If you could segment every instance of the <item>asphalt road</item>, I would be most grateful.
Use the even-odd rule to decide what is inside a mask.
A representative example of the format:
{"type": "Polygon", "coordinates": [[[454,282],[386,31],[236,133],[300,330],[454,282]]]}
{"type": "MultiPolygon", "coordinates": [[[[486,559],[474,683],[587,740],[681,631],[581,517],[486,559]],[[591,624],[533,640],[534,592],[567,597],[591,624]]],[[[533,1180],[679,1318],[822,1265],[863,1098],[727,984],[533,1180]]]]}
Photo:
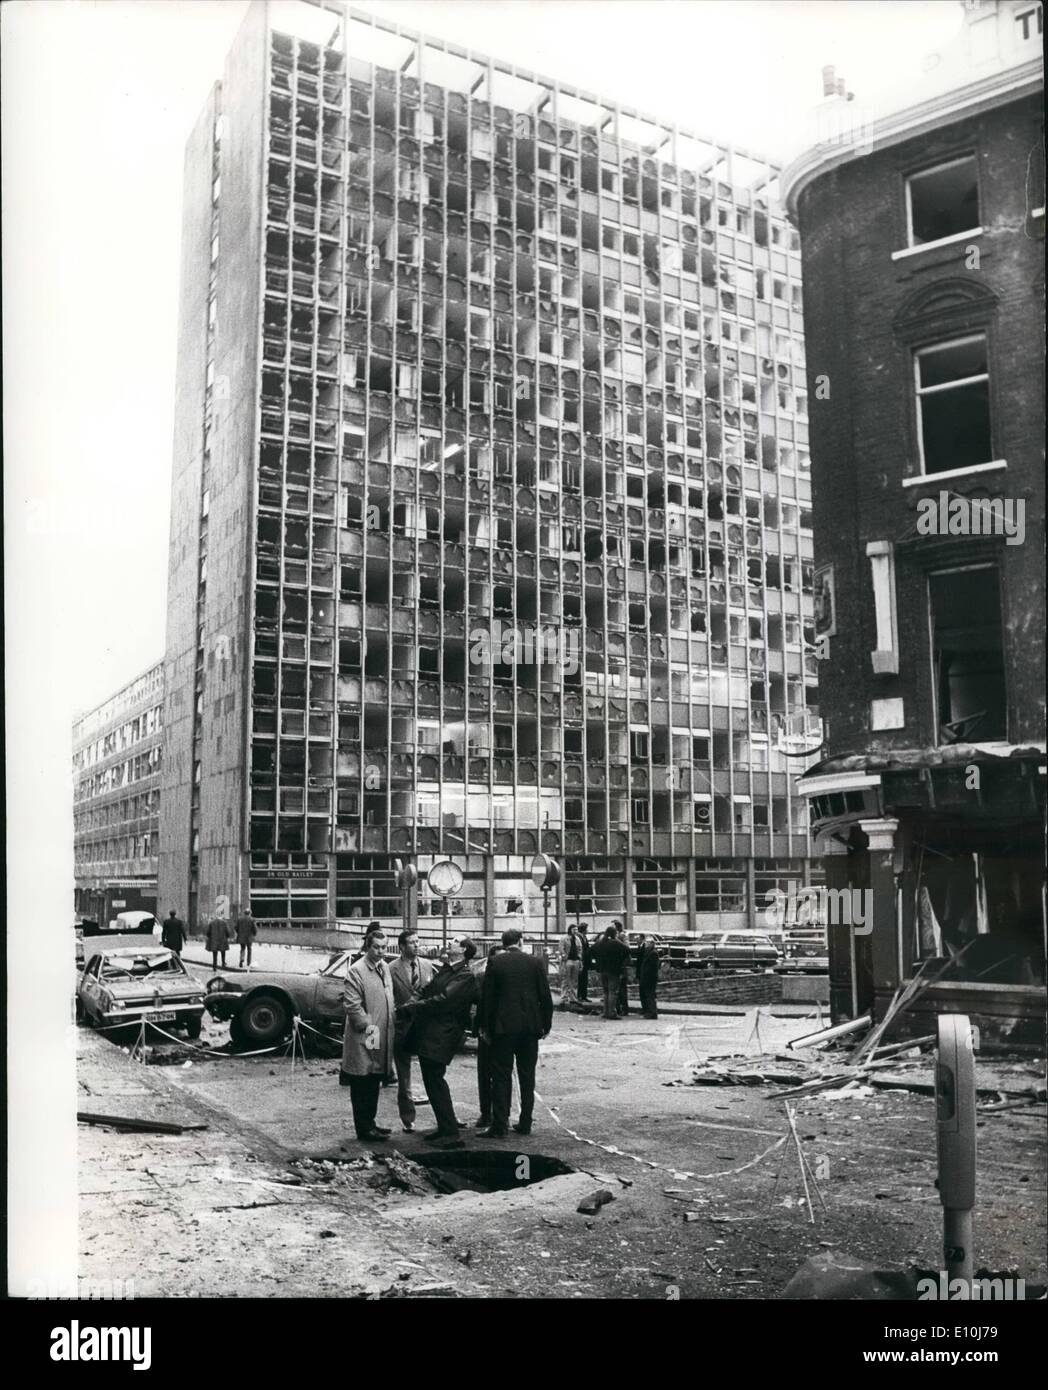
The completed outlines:
{"type": "MultiPolygon", "coordinates": [[[[795,1148],[777,1143],[789,1132],[775,1085],[747,1088],[682,1085],[694,1057],[758,1051],[752,1016],[605,1020],[558,1012],[553,1033],[542,1046],[534,1133],[528,1139],[484,1140],[467,1131],[467,1148],[557,1158],[613,1192],[615,1200],[592,1217],[577,1214],[578,1180],[553,1179],[549,1198],[522,1208],[519,1193],[465,1194],[422,1202],[386,1200],[374,1219],[409,1223],[413,1236],[439,1250],[462,1246],[475,1292],[514,1296],[775,1297],[806,1257],[832,1247],[883,1268],[939,1268],[941,1213],[935,1189],[934,1105],[929,1097],[889,1091],[840,1101],[816,1095],[795,1100],[798,1134],[818,1183],[810,1219],[795,1148]]],[[[365,1151],[352,1132],[348,1090],[337,1086],[337,1059],[222,1056],[197,1055],[190,1065],[164,1069],[174,1085],[210,1108],[246,1148],[260,1145],[287,1159],[336,1152],[353,1159],[365,1151]]],[[[1014,1269],[1029,1281],[1045,1281],[1045,1147],[1043,1110],[1009,1112],[980,1120],[979,1205],[976,1214],[977,1263],[994,1270],[1014,1269]]],[[[459,1118],[470,1123],[477,1115],[474,1056],[467,1051],[448,1070],[459,1118]]],[[[391,1146],[408,1156],[431,1152],[418,1135],[401,1134],[393,1088],[384,1090],[378,1119],[395,1130],[391,1146]]],[[[763,1049],[771,1053],[811,1025],[764,1015],[760,1024],[763,1049]]],[[[202,1042],[220,1048],[228,1029],[207,1021],[202,1042]]],[[[419,1109],[419,1130],[430,1123],[426,1107],[419,1109]]]]}

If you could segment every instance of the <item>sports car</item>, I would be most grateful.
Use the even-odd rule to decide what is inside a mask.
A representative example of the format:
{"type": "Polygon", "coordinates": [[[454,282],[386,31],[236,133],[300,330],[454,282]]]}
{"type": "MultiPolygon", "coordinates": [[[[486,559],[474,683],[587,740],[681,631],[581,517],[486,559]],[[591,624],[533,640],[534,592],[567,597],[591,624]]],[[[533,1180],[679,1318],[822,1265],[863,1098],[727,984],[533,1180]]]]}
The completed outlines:
{"type": "Polygon", "coordinates": [[[359,951],[346,950],[335,955],[324,969],[311,973],[298,973],[287,971],[253,971],[238,978],[231,975],[218,975],[208,982],[204,1005],[214,1019],[230,1021],[230,1036],[234,1046],[261,1048],[279,1043],[291,1034],[293,1017],[298,1016],[306,1023],[336,1039],[342,1036],[345,1018],[343,996],[346,970],[359,951]]]}

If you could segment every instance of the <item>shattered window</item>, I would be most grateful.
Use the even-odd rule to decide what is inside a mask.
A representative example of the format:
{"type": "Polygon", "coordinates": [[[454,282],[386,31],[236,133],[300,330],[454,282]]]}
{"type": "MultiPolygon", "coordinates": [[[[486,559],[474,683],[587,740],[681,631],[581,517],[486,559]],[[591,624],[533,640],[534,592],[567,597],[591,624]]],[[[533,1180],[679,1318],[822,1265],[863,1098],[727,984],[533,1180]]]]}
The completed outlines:
{"type": "Polygon", "coordinates": [[[940,743],[981,742],[1006,738],[1006,701],[998,574],[993,565],[976,568],[938,572],[929,577],[933,649],[933,669],[940,743]]]}

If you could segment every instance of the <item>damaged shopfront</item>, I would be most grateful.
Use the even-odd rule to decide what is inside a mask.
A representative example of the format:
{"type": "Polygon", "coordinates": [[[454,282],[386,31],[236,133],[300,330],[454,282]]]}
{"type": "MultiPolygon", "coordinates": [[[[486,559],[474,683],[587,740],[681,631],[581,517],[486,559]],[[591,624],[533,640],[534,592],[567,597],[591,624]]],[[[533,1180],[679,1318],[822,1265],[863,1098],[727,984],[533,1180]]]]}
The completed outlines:
{"type": "Polygon", "coordinates": [[[810,801],[817,854],[822,856],[828,888],[869,890],[870,920],[860,933],[844,922],[828,924],[831,1003],[834,1024],[872,1012],[875,1021],[883,1017],[898,990],[919,975],[925,986],[893,1026],[900,1037],[928,1035],[939,1012],[965,1013],[979,1028],[984,1045],[1045,1045],[1046,945],[1044,868],[1045,750],[996,744],[895,751],[889,754],[833,758],[811,769],[799,783],[810,801]]]}

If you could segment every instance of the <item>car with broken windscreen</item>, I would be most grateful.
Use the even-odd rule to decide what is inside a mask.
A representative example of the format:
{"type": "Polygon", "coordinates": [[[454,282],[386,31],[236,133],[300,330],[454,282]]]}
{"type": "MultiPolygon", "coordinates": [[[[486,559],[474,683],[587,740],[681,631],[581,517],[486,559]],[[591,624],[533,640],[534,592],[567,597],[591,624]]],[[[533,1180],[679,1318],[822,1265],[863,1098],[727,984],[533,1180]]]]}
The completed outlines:
{"type": "Polygon", "coordinates": [[[79,977],[76,993],[76,1012],[78,1021],[101,1028],[138,1027],[143,1020],[168,1031],[183,1029],[191,1039],[199,1038],[204,1010],[204,992],[200,982],[188,972],[180,957],[166,947],[144,946],[99,951],[91,955],[79,977]]]}
{"type": "Polygon", "coordinates": [[[342,1035],[345,1019],[343,1000],[346,971],[359,952],[359,947],[337,954],[321,969],[311,973],[287,971],[253,971],[238,976],[231,972],[214,977],[208,982],[204,1005],[215,1020],[230,1022],[230,1039],[237,1048],[273,1046],[291,1035],[294,1017],[337,1040],[342,1035]]]}

